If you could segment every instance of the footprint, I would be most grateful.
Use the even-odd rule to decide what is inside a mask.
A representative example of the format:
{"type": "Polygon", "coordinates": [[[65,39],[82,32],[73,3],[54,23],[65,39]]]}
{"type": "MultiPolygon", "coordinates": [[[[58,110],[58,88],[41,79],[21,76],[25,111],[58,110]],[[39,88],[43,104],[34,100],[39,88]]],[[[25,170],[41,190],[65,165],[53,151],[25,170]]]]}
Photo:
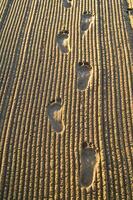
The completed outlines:
{"type": "Polygon", "coordinates": [[[79,62],[77,65],[77,70],[76,68],[77,74],[77,88],[82,91],[83,90],[85,90],[87,88],[89,81],[92,76],[92,68],[88,62],[79,62]]]}
{"type": "Polygon", "coordinates": [[[93,146],[95,145],[89,144],[88,146],[87,142],[83,142],[81,151],[80,164],[80,183],[81,187],[89,187],[89,188],[94,184],[92,183],[96,180],[95,179],[97,168],[99,161],[99,154],[95,147],[93,146]]]}
{"type": "Polygon", "coordinates": [[[63,6],[66,8],[70,8],[72,5],[72,0],[63,0],[63,6]]]}
{"type": "Polygon", "coordinates": [[[63,132],[65,127],[64,124],[63,120],[62,119],[62,106],[61,99],[57,99],[57,100],[49,104],[47,108],[47,114],[50,121],[52,127],[55,132],[63,132]]]}
{"type": "Polygon", "coordinates": [[[91,28],[91,26],[94,22],[95,16],[93,15],[89,12],[85,11],[82,15],[81,17],[80,28],[82,33],[84,33],[91,28]]]}
{"type": "Polygon", "coordinates": [[[58,46],[62,53],[69,53],[70,51],[70,47],[69,36],[69,32],[67,30],[63,30],[65,31],[61,31],[58,35],[57,33],[56,41],[58,46]]]}

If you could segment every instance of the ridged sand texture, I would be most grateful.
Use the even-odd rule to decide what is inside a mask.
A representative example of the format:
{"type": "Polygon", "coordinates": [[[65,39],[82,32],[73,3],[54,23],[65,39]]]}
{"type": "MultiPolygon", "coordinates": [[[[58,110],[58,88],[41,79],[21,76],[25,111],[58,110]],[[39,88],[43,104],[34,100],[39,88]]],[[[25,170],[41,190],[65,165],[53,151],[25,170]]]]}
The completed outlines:
{"type": "MultiPolygon", "coordinates": [[[[0,164],[1,180],[0,199],[8,199],[12,200],[22,199],[27,200],[27,199],[86,200],[132,200],[133,196],[132,183],[133,165],[132,161],[133,149],[132,122],[132,112],[131,108],[132,100],[131,71],[133,65],[131,40],[133,33],[129,20],[128,3],[124,0],[81,0],[73,1],[69,8],[63,6],[63,0],[16,0],[1,0],[0,5],[1,54],[0,73],[0,135],[1,139],[0,152],[0,164]],[[81,147],[84,142],[91,143],[98,149],[100,161],[97,167],[97,171],[92,188],[81,187],[80,183],[81,161],[80,157],[81,153],[81,147]],[[88,86],[85,90],[81,91],[77,89],[76,65],[80,62],[87,62],[93,69],[93,74],[88,86]],[[62,104],[61,114],[57,115],[59,123],[63,122],[64,130],[62,133],[55,133],[47,114],[47,109],[50,102],[53,102],[60,97],[62,104]],[[63,30],[69,31],[70,43],[71,51],[65,55],[61,52],[56,44],[56,38],[58,33],[63,30]],[[91,28],[87,31],[85,36],[82,36],[80,29],[80,22],[81,16],[84,11],[89,11],[96,16],[91,28]]],[[[131,9],[132,0],[128,0],[131,9]]]]}

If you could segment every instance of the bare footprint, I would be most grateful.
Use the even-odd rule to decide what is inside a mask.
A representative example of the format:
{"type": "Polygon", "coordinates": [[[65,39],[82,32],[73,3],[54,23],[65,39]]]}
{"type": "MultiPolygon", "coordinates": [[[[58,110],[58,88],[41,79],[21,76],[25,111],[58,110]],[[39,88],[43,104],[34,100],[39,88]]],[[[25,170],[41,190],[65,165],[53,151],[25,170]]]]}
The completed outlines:
{"type": "Polygon", "coordinates": [[[66,8],[70,8],[72,5],[72,0],[63,0],[63,6],[66,8]]]}
{"type": "Polygon", "coordinates": [[[63,30],[65,31],[61,31],[58,35],[57,33],[56,41],[58,46],[62,53],[69,53],[70,51],[70,47],[69,36],[69,32],[67,30],[63,30]]]}
{"type": "Polygon", "coordinates": [[[86,11],[82,14],[80,24],[80,28],[83,35],[87,30],[89,30],[90,29],[92,24],[94,23],[95,17],[94,15],[93,15],[89,12],[86,11]]]}
{"type": "Polygon", "coordinates": [[[76,71],[77,73],[77,88],[82,91],[83,89],[84,91],[87,87],[90,79],[92,75],[92,68],[88,62],[79,62],[77,65],[76,71]]]}
{"type": "Polygon", "coordinates": [[[57,100],[49,104],[47,108],[47,114],[50,121],[52,127],[55,132],[63,132],[65,127],[64,124],[63,120],[62,119],[62,108],[61,99],[57,99],[57,100]]]}
{"type": "Polygon", "coordinates": [[[80,185],[83,187],[88,187],[90,188],[93,184],[95,180],[97,168],[99,161],[100,157],[99,159],[99,154],[95,147],[94,146],[90,144],[89,146],[85,141],[82,145],[80,161],[80,185]]]}

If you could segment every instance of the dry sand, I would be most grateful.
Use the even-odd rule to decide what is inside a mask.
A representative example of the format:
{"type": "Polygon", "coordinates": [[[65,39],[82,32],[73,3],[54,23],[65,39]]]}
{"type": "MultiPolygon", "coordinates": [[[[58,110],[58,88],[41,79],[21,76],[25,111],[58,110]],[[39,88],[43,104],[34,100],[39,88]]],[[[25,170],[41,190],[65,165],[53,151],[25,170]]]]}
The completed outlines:
{"type": "Polygon", "coordinates": [[[133,196],[132,180],[133,168],[132,162],[133,148],[132,123],[132,97],[131,72],[133,69],[133,47],[132,43],[133,35],[133,17],[132,13],[133,5],[132,0],[129,0],[129,4],[124,0],[40,0],[1,0],[0,7],[1,22],[0,23],[1,36],[0,95],[0,133],[1,138],[0,153],[0,166],[1,178],[0,199],[6,199],[13,200],[22,199],[71,200],[131,200],[133,196]]]}

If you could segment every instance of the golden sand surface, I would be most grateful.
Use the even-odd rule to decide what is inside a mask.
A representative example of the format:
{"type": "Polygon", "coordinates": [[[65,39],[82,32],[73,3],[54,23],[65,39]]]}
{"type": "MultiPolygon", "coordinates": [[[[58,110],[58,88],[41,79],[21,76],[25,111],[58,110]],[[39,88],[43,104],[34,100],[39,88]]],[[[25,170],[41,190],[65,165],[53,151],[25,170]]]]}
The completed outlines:
{"type": "Polygon", "coordinates": [[[5,200],[33,200],[111,200],[133,200],[133,164],[132,160],[133,152],[133,128],[132,124],[133,120],[132,103],[132,91],[131,78],[133,67],[133,14],[133,2],[124,0],[5,0],[1,0],[0,5],[0,39],[1,43],[0,54],[0,138],[1,142],[0,149],[0,172],[1,176],[0,199],[5,200]]]}

